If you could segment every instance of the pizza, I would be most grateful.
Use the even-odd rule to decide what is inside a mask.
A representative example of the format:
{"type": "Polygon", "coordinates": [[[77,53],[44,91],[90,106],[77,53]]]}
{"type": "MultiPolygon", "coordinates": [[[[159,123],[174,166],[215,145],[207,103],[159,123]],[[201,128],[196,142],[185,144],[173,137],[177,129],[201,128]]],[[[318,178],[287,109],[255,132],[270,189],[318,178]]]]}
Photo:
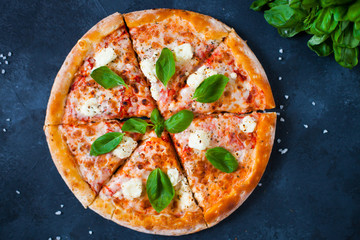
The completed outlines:
{"type": "Polygon", "coordinates": [[[124,14],[116,13],[100,21],[79,40],[66,58],[55,79],[48,103],[44,129],[52,158],[62,178],[84,207],[88,207],[102,216],[128,228],[147,233],[163,235],[181,235],[193,233],[213,226],[235,211],[246,199],[256,187],[264,172],[270,156],[275,134],[276,114],[263,111],[276,107],[266,74],[253,52],[234,30],[214,18],[190,11],[170,9],[153,9],[124,14]]]}

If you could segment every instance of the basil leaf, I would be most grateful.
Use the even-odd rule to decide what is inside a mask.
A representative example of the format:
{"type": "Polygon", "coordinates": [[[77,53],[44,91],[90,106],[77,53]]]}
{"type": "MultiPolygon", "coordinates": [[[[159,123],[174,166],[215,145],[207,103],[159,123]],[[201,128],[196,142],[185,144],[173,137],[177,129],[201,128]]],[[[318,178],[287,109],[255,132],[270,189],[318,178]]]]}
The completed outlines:
{"type": "Polygon", "coordinates": [[[352,68],[358,64],[358,48],[345,48],[334,45],[334,50],[335,60],[342,66],[348,68],[352,68]]]}
{"type": "Polygon", "coordinates": [[[303,22],[306,16],[305,11],[298,9],[294,9],[287,5],[281,5],[272,8],[264,12],[264,17],[267,22],[271,25],[278,28],[294,27],[297,23],[303,22]]]}
{"type": "Polygon", "coordinates": [[[321,4],[321,5],[323,8],[331,6],[340,5],[348,4],[349,3],[353,1],[354,0],[320,0],[321,4]]]}
{"type": "Polygon", "coordinates": [[[144,134],[146,133],[147,126],[149,126],[149,125],[145,120],[138,118],[130,118],[124,123],[122,127],[122,131],[130,132],[134,132],[144,134]]]}
{"type": "MultiPolygon", "coordinates": [[[[326,34],[330,34],[336,27],[338,23],[334,18],[333,12],[328,8],[326,9],[324,9],[320,10],[318,17],[315,19],[314,24],[314,28],[316,29],[317,33],[326,34]]],[[[319,35],[321,34],[317,34],[315,35],[319,35]]]]}
{"type": "Polygon", "coordinates": [[[225,149],[221,147],[214,147],[216,148],[209,149],[207,150],[205,155],[206,157],[214,167],[224,172],[229,173],[236,171],[238,167],[238,163],[236,159],[230,152],[225,149]]]}
{"type": "Polygon", "coordinates": [[[302,0],[302,7],[306,9],[311,8],[313,8],[319,5],[319,1],[317,0],[302,0]]]}
{"type": "Polygon", "coordinates": [[[167,175],[162,171],[158,168],[151,172],[147,180],[146,185],[146,189],[149,200],[154,209],[159,213],[170,204],[175,194],[175,191],[167,175]]]}
{"type": "Polygon", "coordinates": [[[166,86],[171,77],[174,75],[175,71],[175,62],[173,53],[167,48],[163,48],[161,53],[156,63],[156,74],[159,80],[166,86]]]}
{"type": "Polygon", "coordinates": [[[270,3],[269,2],[269,7],[272,8],[276,7],[276,6],[288,4],[288,0],[276,0],[274,1],[270,3]]]}
{"type": "Polygon", "coordinates": [[[353,22],[360,21],[360,2],[359,0],[355,2],[348,8],[347,17],[348,19],[353,22]]]}
{"type": "Polygon", "coordinates": [[[261,9],[267,5],[265,4],[267,4],[273,0],[258,0],[256,1],[255,1],[251,4],[250,9],[257,11],[263,10],[261,9]]]}
{"type": "Polygon", "coordinates": [[[300,32],[304,30],[305,30],[305,25],[301,22],[299,23],[293,27],[287,28],[278,28],[278,32],[282,37],[289,38],[294,36],[300,32]]]}
{"type": "Polygon", "coordinates": [[[154,129],[155,132],[158,137],[161,137],[161,135],[164,129],[164,120],[160,113],[158,109],[154,109],[151,114],[150,120],[154,125],[155,126],[154,129]]]}
{"type": "Polygon", "coordinates": [[[353,23],[345,22],[341,22],[341,24],[332,35],[333,43],[340,47],[350,48],[354,48],[358,46],[359,44],[359,40],[353,36],[353,23]]]}
{"type": "Polygon", "coordinates": [[[191,111],[187,110],[182,110],[175,114],[165,121],[165,126],[168,132],[173,133],[178,133],[183,131],[188,128],[192,121],[194,117],[194,115],[191,111]]]}
{"type": "Polygon", "coordinates": [[[331,38],[330,40],[329,35],[325,35],[319,36],[314,35],[307,43],[308,47],[312,50],[319,56],[327,56],[333,52],[333,48],[331,38]]]}
{"type": "Polygon", "coordinates": [[[353,31],[353,35],[356,39],[360,40],[360,21],[354,23],[353,31]]]}
{"type": "Polygon", "coordinates": [[[347,13],[346,15],[348,8],[345,6],[338,6],[331,9],[331,10],[333,13],[335,21],[346,21],[347,19],[347,13]]]}
{"type": "Polygon", "coordinates": [[[124,133],[116,132],[110,132],[101,136],[94,141],[91,146],[90,155],[92,156],[96,156],[107,153],[111,151],[117,147],[120,143],[122,139],[125,134],[124,133]]]}
{"type": "Polygon", "coordinates": [[[112,88],[119,85],[123,85],[127,87],[127,86],[123,79],[114,72],[111,70],[106,66],[104,66],[94,69],[90,75],[96,82],[106,89],[112,88]]]}
{"type": "Polygon", "coordinates": [[[209,77],[204,80],[196,89],[193,96],[196,100],[197,101],[203,103],[211,103],[217,101],[221,96],[229,80],[226,76],[220,74],[216,74],[209,77]]]}

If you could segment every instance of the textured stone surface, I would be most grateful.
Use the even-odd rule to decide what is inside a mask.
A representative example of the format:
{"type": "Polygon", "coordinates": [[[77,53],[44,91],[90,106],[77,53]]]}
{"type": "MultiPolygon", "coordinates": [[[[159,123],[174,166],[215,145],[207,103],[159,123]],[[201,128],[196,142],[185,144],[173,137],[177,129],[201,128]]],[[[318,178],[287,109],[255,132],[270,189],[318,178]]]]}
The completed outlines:
{"type": "Polygon", "coordinates": [[[359,124],[360,110],[360,67],[350,70],[340,67],[332,57],[319,58],[306,47],[307,36],[302,35],[293,39],[283,39],[265,21],[262,14],[249,10],[250,1],[223,0],[213,1],[149,1],[129,0],[115,1],[111,0],[79,1],[0,1],[0,53],[12,52],[8,66],[1,60],[0,70],[5,69],[6,73],[0,77],[0,239],[47,239],[59,236],[63,239],[162,239],[161,237],[143,234],[124,228],[102,218],[90,210],[84,210],[64,183],[51,160],[42,129],[46,106],[53,80],[65,57],[77,40],[100,19],[116,11],[122,12],[161,7],[188,9],[213,16],[231,26],[244,38],[262,63],[269,77],[277,105],[284,105],[284,109],[276,109],[286,121],[278,123],[277,136],[282,142],[275,144],[268,168],[262,180],[262,184],[238,210],[218,225],[208,230],[192,235],[193,239],[360,239],[360,233],[360,156],[359,124]],[[277,151],[288,147],[288,152],[282,155],[277,151]],[[54,215],[59,209],[62,215],[54,215]],[[328,134],[323,134],[324,129],[328,130],[328,134]],[[283,95],[289,96],[287,101],[283,95]],[[284,51],[281,55],[280,48],[284,51]]]}

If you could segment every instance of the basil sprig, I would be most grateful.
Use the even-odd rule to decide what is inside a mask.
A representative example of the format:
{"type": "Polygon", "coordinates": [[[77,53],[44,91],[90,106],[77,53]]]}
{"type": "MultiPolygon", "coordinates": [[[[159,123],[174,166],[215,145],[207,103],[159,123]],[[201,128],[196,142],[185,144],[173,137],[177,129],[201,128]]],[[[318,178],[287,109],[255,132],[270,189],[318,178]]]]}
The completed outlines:
{"type": "Polygon", "coordinates": [[[137,118],[132,118],[126,121],[122,127],[122,131],[135,132],[145,134],[147,126],[149,126],[153,128],[157,136],[160,137],[165,128],[168,132],[173,133],[178,133],[183,131],[188,128],[192,121],[194,116],[192,112],[188,110],[182,110],[175,114],[165,121],[158,110],[159,109],[153,109],[150,119],[153,124],[149,124],[144,120],[137,118]]]}
{"type": "Polygon", "coordinates": [[[228,83],[229,79],[225,76],[221,74],[215,74],[205,79],[196,89],[193,96],[196,100],[197,101],[203,103],[211,103],[217,101],[221,96],[222,95],[226,85],[228,83]]]}
{"type": "Polygon", "coordinates": [[[150,120],[154,125],[154,130],[157,136],[160,137],[164,129],[164,120],[160,113],[158,109],[154,109],[151,114],[150,120]]]}
{"type": "Polygon", "coordinates": [[[158,168],[151,172],[147,180],[146,185],[146,189],[149,200],[153,208],[159,213],[170,204],[175,194],[175,191],[168,176],[160,169],[158,168]]]}
{"type": "Polygon", "coordinates": [[[352,68],[358,64],[358,60],[360,41],[360,0],[293,0],[289,1],[285,0],[256,0],[251,4],[250,8],[256,11],[264,10],[264,18],[269,24],[277,28],[279,34],[283,37],[287,38],[292,37],[301,32],[304,31],[312,36],[306,45],[319,56],[326,56],[334,53],[335,60],[342,66],[348,68],[352,68]]]}
{"type": "Polygon", "coordinates": [[[122,127],[122,131],[133,132],[144,134],[146,133],[146,128],[151,124],[148,124],[145,120],[138,118],[130,118],[124,123],[122,127]]]}
{"type": "Polygon", "coordinates": [[[120,143],[122,139],[125,134],[124,133],[116,132],[110,132],[101,136],[94,141],[91,146],[90,155],[92,156],[96,156],[107,153],[111,151],[117,147],[120,143]]]}
{"type": "Polygon", "coordinates": [[[175,72],[175,63],[174,56],[172,52],[172,51],[167,48],[163,48],[161,53],[156,63],[156,73],[157,77],[164,85],[166,87],[168,82],[175,72]]]}
{"type": "Polygon", "coordinates": [[[207,150],[205,155],[206,157],[213,166],[221,171],[228,173],[230,173],[236,171],[238,167],[238,163],[236,159],[230,152],[225,149],[221,147],[214,147],[216,148],[209,149],[207,150]]]}
{"type": "Polygon", "coordinates": [[[106,89],[112,88],[119,85],[124,85],[126,88],[127,86],[123,79],[110,69],[106,66],[104,66],[94,69],[90,75],[96,82],[106,89]]]}

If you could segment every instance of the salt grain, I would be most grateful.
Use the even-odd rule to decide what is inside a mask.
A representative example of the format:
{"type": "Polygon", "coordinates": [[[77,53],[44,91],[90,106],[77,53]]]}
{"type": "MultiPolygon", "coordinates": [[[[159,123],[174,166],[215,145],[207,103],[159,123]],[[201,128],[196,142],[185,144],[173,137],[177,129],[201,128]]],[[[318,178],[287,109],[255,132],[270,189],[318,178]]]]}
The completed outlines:
{"type": "Polygon", "coordinates": [[[7,129],[3,128],[3,132],[7,132],[7,129]]]}
{"type": "Polygon", "coordinates": [[[57,211],[56,210],[55,215],[61,215],[63,213],[61,211],[57,211]]]}
{"type": "Polygon", "coordinates": [[[8,52],[8,56],[11,57],[12,56],[12,52],[8,52]]]}
{"type": "Polygon", "coordinates": [[[62,208],[65,206],[62,204],[59,206],[62,208]]]}
{"type": "Polygon", "coordinates": [[[279,49],[279,53],[283,54],[281,53],[283,53],[283,49],[281,48],[279,49]]]}
{"type": "Polygon", "coordinates": [[[2,69],[1,72],[1,74],[5,74],[5,69],[2,69]]]}
{"type": "Polygon", "coordinates": [[[306,124],[302,125],[305,127],[303,128],[308,128],[308,125],[306,124]]]}
{"type": "Polygon", "coordinates": [[[16,190],[16,194],[18,194],[19,196],[20,192],[19,190],[18,190],[16,190]]]}
{"type": "Polygon", "coordinates": [[[48,240],[52,240],[51,236],[49,239],[48,237],[48,240]]]}
{"type": "Polygon", "coordinates": [[[280,122],[285,122],[285,119],[281,117],[280,120],[280,122]]]}
{"type": "Polygon", "coordinates": [[[277,139],[277,143],[281,143],[281,139],[277,139]]]}
{"type": "Polygon", "coordinates": [[[280,109],[283,109],[285,107],[282,105],[280,105],[280,109]]]}
{"type": "Polygon", "coordinates": [[[56,236],[56,240],[61,240],[61,237],[60,236],[56,236]]]}
{"type": "Polygon", "coordinates": [[[7,59],[6,58],[6,56],[3,56],[3,60],[7,59]]]}
{"type": "Polygon", "coordinates": [[[324,129],[323,131],[323,135],[324,134],[328,133],[328,130],[324,129]]]}
{"type": "Polygon", "coordinates": [[[281,61],[282,59],[282,57],[278,57],[278,60],[281,61]]]}
{"type": "Polygon", "coordinates": [[[12,120],[9,118],[7,118],[6,121],[9,122],[12,120]]]}
{"type": "Polygon", "coordinates": [[[315,106],[315,102],[313,100],[312,105],[315,106]]]}
{"type": "Polygon", "coordinates": [[[278,116],[280,116],[280,113],[278,112],[275,114],[278,116]]]}
{"type": "Polygon", "coordinates": [[[90,229],[89,231],[89,235],[92,235],[93,233],[90,229]]]}
{"type": "Polygon", "coordinates": [[[288,95],[284,95],[285,99],[288,99],[290,97],[288,95]]]}
{"type": "Polygon", "coordinates": [[[0,54],[0,58],[1,58],[5,55],[2,54],[0,54]]]}
{"type": "Polygon", "coordinates": [[[3,62],[7,65],[8,63],[8,61],[3,62]]]}
{"type": "Polygon", "coordinates": [[[286,148],[284,149],[279,149],[278,151],[282,154],[283,154],[287,153],[288,149],[286,148]]]}
{"type": "Polygon", "coordinates": [[[262,185],[262,183],[259,183],[258,186],[261,187],[262,185]]]}
{"type": "Polygon", "coordinates": [[[282,79],[282,77],[280,75],[278,79],[280,82],[282,79]]]}

